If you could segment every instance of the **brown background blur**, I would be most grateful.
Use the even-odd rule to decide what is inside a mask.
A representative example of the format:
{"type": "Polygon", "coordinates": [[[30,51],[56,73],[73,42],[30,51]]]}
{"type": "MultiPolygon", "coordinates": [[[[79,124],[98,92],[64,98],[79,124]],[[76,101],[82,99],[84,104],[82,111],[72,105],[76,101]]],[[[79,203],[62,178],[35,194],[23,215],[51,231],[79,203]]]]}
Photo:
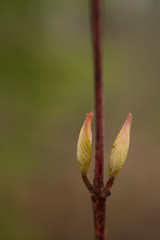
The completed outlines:
{"type": "MultiPolygon", "coordinates": [[[[19,0],[13,1],[7,0],[0,3],[0,27],[1,31],[0,44],[0,239],[15,240],[90,240],[94,238],[91,201],[88,193],[82,182],[76,159],[76,147],[78,135],[86,113],[94,109],[94,100],[92,46],[90,28],[90,1],[80,0],[61,1],[55,0],[19,0]]],[[[107,219],[109,240],[160,239],[160,178],[159,174],[160,166],[160,150],[159,146],[160,122],[160,35],[160,4],[158,0],[125,0],[117,1],[104,1],[103,45],[105,108],[105,181],[107,177],[107,161],[112,144],[129,112],[133,113],[133,121],[131,135],[131,143],[127,161],[116,181],[107,205],[107,219]]],[[[89,173],[92,180],[93,175],[94,159],[89,173]]],[[[92,127],[94,133],[94,121],[92,127]]]]}

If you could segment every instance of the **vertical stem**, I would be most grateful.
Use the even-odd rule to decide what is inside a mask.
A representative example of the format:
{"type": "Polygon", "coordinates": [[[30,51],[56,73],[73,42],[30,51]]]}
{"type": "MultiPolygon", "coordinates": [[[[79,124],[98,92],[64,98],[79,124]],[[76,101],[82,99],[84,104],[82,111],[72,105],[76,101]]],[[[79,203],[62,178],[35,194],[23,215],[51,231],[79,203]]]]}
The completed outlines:
{"type": "Polygon", "coordinates": [[[104,198],[96,198],[92,197],[92,201],[94,217],[95,236],[95,239],[98,240],[105,240],[107,236],[107,231],[105,225],[105,203],[106,199],[104,198]]]}
{"type": "Polygon", "coordinates": [[[94,216],[95,234],[95,240],[106,240],[105,215],[105,199],[99,195],[102,191],[103,187],[103,167],[104,145],[104,124],[103,101],[103,96],[102,61],[102,55],[101,57],[102,49],[102,42],[101,38],[102,26],[101,8],[102,0],[92,0],[92,17],[93,37],[94,59],[94,69],[95,91],[95,104],[96,120],[95,124],[96,132],[95,155],[95,166],[94,185],[94,189],[98,194],[96,197],[92,195],[92,200],[94,216]]]}
{"type": "Polygon", "coordinates": [[[102,0],[92,0],[92,10],[93,32],[93,36],[94,58],[94,67],[95,89],[95,100],[96,122],[96,134],[95,163],[95,169],[94,186],[96,191],[99,192],[102,190],[103,186],[103,166],[104,144],[104,124],[103,103],[103,92],[102,71],[102,61],[101,50],[102,52],[101,35],[102,22],[101,15],[101,8],[102,0]]]}

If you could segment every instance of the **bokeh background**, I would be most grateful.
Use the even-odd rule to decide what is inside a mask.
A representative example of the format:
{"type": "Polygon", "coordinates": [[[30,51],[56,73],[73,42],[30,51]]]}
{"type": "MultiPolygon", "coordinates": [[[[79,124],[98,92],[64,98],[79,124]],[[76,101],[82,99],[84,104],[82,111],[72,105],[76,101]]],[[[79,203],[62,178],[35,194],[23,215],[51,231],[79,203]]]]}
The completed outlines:
{"type": "MultiPolygon", "coordinates": [[[[90,197],[82,182],[79,170],[76,161],[76,148],[78,135],[86,113],[94,109],[93,63],[92,42],[90,28],[90,1],[80,0],[61,1],[55,0],[19,0],[13,1],[7,0],[0,3],[0,119],[0,239],[17,240],[86,240],[94,239],[92,212],[90,197]]],[[[105,112],[105,182],[107,178],[107,161],[112,144],[129,112],[133,114],[130,151],[125,166],[119,175],[112,190],[112,194],[107,203],[107,219],[109,240],[131,239],[160,239],[160,174],[160,150],[159,146],[160,120],[160,66],[160,3],[156,0],[135,0],[105,1],[103,9],[103,56],[104,78],[105,112]]],[[[94,158],[90,170],[90,177],[93,178],[94,158]]],[[[92,126],[94,134],[94,121],[92,126]]]]}

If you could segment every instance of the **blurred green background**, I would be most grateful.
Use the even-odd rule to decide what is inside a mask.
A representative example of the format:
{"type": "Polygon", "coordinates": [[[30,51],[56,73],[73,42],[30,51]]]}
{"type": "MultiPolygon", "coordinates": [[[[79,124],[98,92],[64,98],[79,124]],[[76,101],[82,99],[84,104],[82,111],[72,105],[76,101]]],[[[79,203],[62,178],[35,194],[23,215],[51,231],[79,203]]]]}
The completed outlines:
{"type": "MultiPolygon", "coordinates": [[[[76,159],[76,147],[78,135],[86,113],[94,109],[93,63],[92,42],[90,28],[90,1],[80,0],[61,1],[55,0],[22,0],[8,0],[0,2],[0,27],[1,31],[0,44],[0,185],[0,239],[17,240],[72,240],[90,240],[94,238],[92,213],[90,197],[82,182],[76,159]]],[[[125,0],[117,1],[104,1],[103,26],[103,54],[105,109],[105,181],[107,177],[107,160],[113,142],[129,112],[133,114],[130,149],[127,161],[116,181],[107,205],[107,219],[109,240],[131,239],[160,239],[160,196],[159,187],[160,177],[159,173],[160,167],[159,147],[160,119],[160,73],[159,69],[160,55],[160,3],[156,0],[125,0]]],[[[91,180],[93,176],[94,158],[90,171],[91,180]]],[[[94,133],[94,121],[92,127],[94,133]]]]}

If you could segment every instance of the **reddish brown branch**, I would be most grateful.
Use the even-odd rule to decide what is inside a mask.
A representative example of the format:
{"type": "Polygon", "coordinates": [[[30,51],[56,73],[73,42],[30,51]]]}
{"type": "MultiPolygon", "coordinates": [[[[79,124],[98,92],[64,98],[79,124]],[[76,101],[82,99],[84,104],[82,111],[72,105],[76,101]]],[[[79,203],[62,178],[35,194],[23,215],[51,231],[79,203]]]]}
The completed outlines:
{"type": "Polygon", "coordinates": [[[103,98],[103,93],[102,72],[102,58],[101,53],[102,49],[101,38],[101,30],[102,26],[101,21],[101,0],[92,0],[92,5],[93,33],[93,37],[94,59],[94,67],[95,89],[95,101],[96,123],[96,133],[95,154],[95,169],[94,186],[96,190],[100,192],[103,187],[103,164],[104,142],[104,129],[103,98]]]}
{"type": "Polygon", "coordinates": [[[105,201],[106,199],[102,197],[97,197],[96,199],[93,195],[92,197],[92,201],[94,217],[95,234],[95,239],[98,240],[102,240],[106,239],[107,235],[105,225],[105,201]]]}
{"type": "Polygon", "coordinates": [[[110,195],[111,194],[110,191],[113,185],[114,181],[114,177],[111,177],[107,182],[103,190],[104,197],[105,195],[106,197],[110,195]]]}
{"type": "Polygon", "coordinates": [[[83,173],[82,174],[82,178],[87,188],[91,194],[94,192],[93,187],[87,176],[83,173]]]}
{"type": "Polygon", "coordinates": [[[95,163],[94,188],[94,192],[98,195],[92,195],[92,201],[94,214],[95,234],[95,240],[102,240],[106,239],[105,216],[105,203],[106,197],[102,196],[103,194],[103,167],[104,145],[104,125],[103,102],[103,93],[102,70],[102,61],[101,50],[102,52],[101,35],[102,22],[101,15],[101,8],[102,0],[92,0],[92,15],[93,37],[94,60],[94,69],[95,91],[95,106],[96,118],[95,125],[96,131],[95,154],[95,163]]]}

